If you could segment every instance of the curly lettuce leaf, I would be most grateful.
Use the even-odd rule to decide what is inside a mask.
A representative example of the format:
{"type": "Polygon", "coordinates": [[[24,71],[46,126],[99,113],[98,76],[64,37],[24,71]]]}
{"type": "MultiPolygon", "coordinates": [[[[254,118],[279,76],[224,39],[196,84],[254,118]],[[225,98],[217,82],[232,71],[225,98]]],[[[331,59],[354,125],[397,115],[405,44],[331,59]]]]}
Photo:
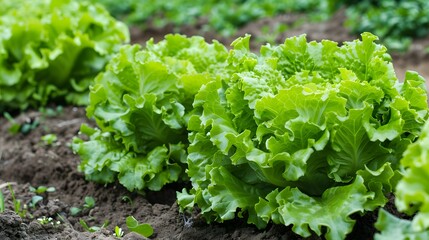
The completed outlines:
{"type": "Polygon", "coordinates": [[[186,161],[186,157],[183,144],[159,145],[146,155],[126,151],[124,146],[118,142],[114,140],[111,134],[107,132],[103,133],[99,130],[92,129],[86,125],[81,125],[81,133],[85,133],[89,138],[88,142],[78,138],[73,139],[73,150],[80,155],[82,160],[79,168],[85,175],[87,180],[102,183],[111,183],[117,180],[130,191],[145,189],[156,191],[159,190],[166,184],[187,178],[184,174],[184,169],[186,161]]]}
{"type": "Polygon", "coordinates": [[[274,223],[287,225],[293,225],[292,230],[303,237],[307,237],[311,236],[310,229],[318,235],[323,234],[322,227],[327,227],[325,237],[329,239],[344,239],[346,234],[350,232],[355,221],[350,218],[351,214],[364,211],[363,204],[369,199],[373,198],[373,193],[368,192],[361,177],[357,177],[353,183],[346,186],[330,188],[324,192],[321,198],[314,198],[304,194],[296,188],[285,187],[281,192],[275,191],[266,196],[267,200],[263,199],[255,206],[257,213],[267,219],[272,219],[274,223]]]}
{"type": "Polygon", "coordinates": [[[207,221],[223,221],[247,215],[248,221],[263,229],[269,221],[280,224],[291,225],[294,231],[305,237],[313,233],[323,235],[328,239],[342,239],[353,229],[354,221],[349,217],[354,213],[365,213],[383,205],[387,202],[386,194],[391,192],[398,181],[399,160],[408,145],[416,140],[428,113],[423,79],[419,75],[409,72],[404,82],[400,83],[396,77],[385,47],[375,43],[378,37],[364,32],[361,41],[346,42],[341,47],[332,41],[307,42],[305,36],[289,38],[280,46],[263,46],[259,57],[248,50],[249,36],[236,40],[228,58],[228,67],[233,73],[231,77],[205,84],[196,95],[193,106],[195,110],[189,121],[188,174],[192,184],[192,189],[178,193],[178,202],[183,210],[198,205],[207,221]]]}
{"type": "Polygon", "coordinates": [[[90,131],[85,131],[90,138],[87,142],[80,139],[74,139],[73,149],[82,157],[80,168],[85,174],[87,179],[108,183],[117,180],[131,191],[149,190],[160,190],[165,184],[185,179],[186,150],[188,146],[188,134],[187,129],[189,120],[194,110],[192,104],[195,96],[201,87],[210,82],[216,82],[227,73],[226,65],[227,51],[225,47],[216,41],[210,44],[200,37],[194,37],[188,38],[181,35],[167,35],[164,40],[155,44],[152,39],[146,43],[146,47],[142,49],[139,45],[124,45],[107,65],[106,70],[98,75],[89,95],[90,103],[87,109],[87,116],[95,119],[99,129],[94,134],[90,131]],[[94,148],[96,153],[102,150],[102,153],[89,155],[94,148]],[[106,178],[101,178],[106,171],[106,178]]]}
{"type": "Polygon", "coordinates": [[[399,211],[403,211],[409,214],[415,214],[411,224],[413,231],[424,231],[429,229],[429,223],[428,219],[429,215],[429,192],[427,187],[429,183],[428,179],[429,173],[429,136],[429,123],[426,123],[424,128],[418,141],[408,146],[401,161],[401,164],[405,169],[403,173],[403,177],[399,182],[396,188],[395,194],[396,196],[395,202],[399,211]]]}
{"type": "Polygon", "coordinates": [[[384,210],[385,209],[380,209],[377,221],[374,226],[381,232],[375,234],[374,239],[377,240],[388,240],[392,239],[405,240],[423,240],[429,238],[429,231],[426,230],[422,231],[417,231],[412,227],[412,223],[411,221],[398,218],[384,210]]]}

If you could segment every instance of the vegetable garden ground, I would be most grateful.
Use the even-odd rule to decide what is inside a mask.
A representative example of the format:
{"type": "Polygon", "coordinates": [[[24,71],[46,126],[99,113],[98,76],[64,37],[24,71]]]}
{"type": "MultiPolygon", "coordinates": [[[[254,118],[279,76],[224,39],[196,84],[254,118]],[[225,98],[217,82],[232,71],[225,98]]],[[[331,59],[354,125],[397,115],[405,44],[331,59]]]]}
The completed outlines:
{"type": "MultiPolygon", "coordinates": [[[[207,225],[196,212],[191,216],[184,216],[179,213],[176,197],[176,192],[187,186],[179,184],[169,184],[159,192],[147,192],[145,196],[135,193],[131,193],[118,184],[101,185],[85,181],[83,174],[78,172],[79,157],[72,153],[69,145],[73,137],[77,134],[83,122],[95,127],[93,122],[86,119],[84,107],[64,106],[62,110],[46,113],[33,110],[28,110],[13,117],[19,123],[31,123],[39,120],[39,125],[27,134],[12,135],[7,131],[12,124],[4,117],[0,117],[0,187],[6,198],[6,204],[11,207],[12,199],[6,183],[10,182],[16,198],[28,204],[35,193],[29,192],[29,187],[46,186],[55,187],[55,191],[44,195],[43,201],[34,208],[29,207],[26,215],[33,217],[22,219],[11,209],[0,215],[0,239],[115,239],[112,235],[114,226],[119,226],[128,233],[124,218],[131,215],[141,222],[150,224],[154,229],[152,239],[304,239],[292,232],[290,228],[280,225],[270,225],[264,230],[259,230],[255,227],[246,224],[245,219],[207,225]],[[69,212],[71,207],[79,207],[83,205],[85,195],[95,198],[95,207],[89,210],[85,209],[76,216],[71,216],[69,212]],[[89,233],[82,228],[79,219],[84,219],[89,226],[101,226],[106,219],[111,223],[106,228],[94,233],[89,233]],[[51,216],[63,222],[59,226],[41,225],[35,219],[43,216],[51,216]],[[55,134],[58,138],[54,145],[45,145],[40,140],[45,134],[55,134]]],[[[317,23],[305,23],[278,36],[277,42],[290,36],[306,33],[308,40],[330,39],[339,42],[354,40],[357,36],[350,36],[342,26],[344,18],[341,12],[328,21],[317,23]]],[[[429,43],[429,39],[415,41],[407,53],[393,55],[396,74],[402,79],[406,70],[417,70],[424,78],[429,79],[429,58],[422,48],[429,43]]],[[[373,225],[376,220],[377,213],[360,216],[356,215],[357,223],[347,239],[372,239],[375,232],[373,225]]],[[[239,30],[238,35],[249,33],[253,36],[261,35],[262,26],[273,25],[280,21],[292,23],[299,17],[290,15],[260,20],[250,23],[239,30]]],[[[136,29],[132,30],[132,41],[141,43],[152,36],[158,41],[171,30],[167,27],[163,30],[149,30],[142,32],[136,29]]],[[[199,34],[198,26],[183,28],[183,33],[188,35],[199,34]]],[[[235,38],[228,39],[208,34],[205,39],[215,38],[220,39],[227,45],[235,38]]],[[[144,239],[138,235],[130,233],[126,234],[124,239],[144,239]]],[[[391,201],[385,208],[390,212],[397,214],[391,201]]],[[[319,239],[319,237],[311,237],[308,239],[319,239]]],[[[252,42],[255,46],[259,43],[252,42]]],[[[54,110],[57,106],[51,106],[54,110]]]]}

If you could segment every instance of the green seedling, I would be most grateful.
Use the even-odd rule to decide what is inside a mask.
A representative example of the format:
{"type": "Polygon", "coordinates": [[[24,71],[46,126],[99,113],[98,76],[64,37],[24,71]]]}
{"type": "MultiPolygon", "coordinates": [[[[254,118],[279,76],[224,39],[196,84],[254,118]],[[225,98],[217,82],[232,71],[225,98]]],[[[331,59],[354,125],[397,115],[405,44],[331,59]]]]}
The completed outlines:
{"type": "MultiPolygon", "coordinates": [[[[40,125],[40,121],[37,119],[33,119],[35,120],[30,119],[24,123],[20,123],[15,120],[8,112],[6,112],[2,115],[10,122],[9,132],[13,134],[24,133],[22,134],[27,134],[40,125]]],[[[42,113],[42,117],[51,117],[56,116],[62,113],[63,111],[63,106],[59,106],[54,109],[52,108],[48,108],[44,109],[44,107],[38,110],[42,113]]],[[[52,136],[48,136],[46,141],[50,141],[53,140],[52,136]]],[[[56,137],[55,135],[55,139],[52,143],[56,141],[56,137]]],[[[41,140],[45,141],[44,139],[41,140]]],[[[46,135],[47,136],[51,134],[46,135]]]]}
{"type": "Polygon", "coordinates": [[[57,140],[57,136],[54,134],[49,134],[42,136],[41,139],[45,145],[53,145],[57,140]]]}
{"type": "Polygon", "coordinates": [[[4,212],[5,208],[5,203],[4,196],[1,190],[0,192],[0,213],[4,212]]]}
{"type": "Polygon", "coordinates": [[[147,224],[141,224],[132,216],[128,216],[126,219],[126,224],[128,228],[131,232],[135,232],[145,237],[150,237],[153,233],[154,231],[151,225],[147,224]]]}
{"type": "Polygon", "coordinates": [[[15,195],[13,190],[10,184],[8,184],[8,186],[12,199],[12,200],[14,207],[14,211],[22,218],[26,217],[27,212],[27,208],[25,204],[24,205],[20,204],[22,203],[21,200],[15,198],[15,195]]]}
{"type": "Polygon", "coordinates": [[[124,196],[123,195],[121,199],[123,202],[127,202],[131,204],[132,206],[133,202],[132,200],[129,196],[125,195],[124,196]]]}
{"type": "Polygon", "coordinates": [[[6,119],[8,120],[11,125],[9,128],[9,132],[13,134],[15,134],[19,133],[21,126],[18,122],[15,121],[11,115],[7,112],[6,112],[3,114],[6,119]]]}
{"type": "Polygon", "coordinates": [[[37,204],[43,200],[43,197],[38,195],[36,195],[32,197],[30,202],[29,205],[31,208],[35,208],[37,204]]]}
{"type": "Polygon", "coordinates": [[[40,108],[39,111],[40,112],[46,117],[54,117],[59,115],[63,113],[63,107],[60,105],[55,108],[40,108]]]}
{"type": "Polygon", "coordinates": [[[92,197],[86,196],[84,200],[85,202],[83,206],[85,208],[90,209],[94,207],[95,205],[95,199],[92,197]]]}
{"type": "Polygon", "coordinates": [[[38,119],[33,120],[35,121],[30,121],[25,123],[21,125],[21,130],[20,128],[21,133],[26,134],[27,134],[33,130],[38,126],[39,126],[40,123],[38,119]]]}
{"type": "Polygon", "coordinates": [[[55,192],[55,187],[52,187],[40,186],[36,188],[35,188],[31,186],[29,188],[30,191],[40,195],[41,194],[52,192],[55,192]]]}
{"type": "Polygon", "coordinates": [[[11,125],[9,129],[9,132],[13,134],[21,133],[23,134],[27,134],[38,126],[40,123],[38,119],[30,119],[24,123],[21,124],[19,123],[15,120],[13,118],[9,113],[6,112],[2,115],[9,121],[11,125]]]}
{"type": "Polygon", "coordinates": [[[82,209],[77,207],[71,207],[70,209],[70,213],[73,217],[74,216],[78,214],[82,211],[82,209]]]}
{"type": "Polygon", "coordinates": [[[99,227],[97,226],[93,226],[89,227],[87,223],[82,219],[80,219],[79,222],[84,229],[89,232],[94,232],[99,231],[103,228],[107,227],[109,225],[109,221],[108,220],[104,221],[103,225],[99,227]]]}
{"type": "Polygon", "coordinates": [[[45,194],[49,192],[54,192],[56,188],[52,187],[40,186],[36,188],[35,188],[31,186],[30,185],[29,190],[32,192],[36,193],[38,195],[33,196],[30,202],[30,207],[35,208],[36,205],[44,199],[43,196],[40,195],[45,194]]]}
{"type": "Polygon", "coordinates": [[[113,236],[120,238],[123,237],[124,233],[122,229],[123,228],[118,227],[120,226],[115,226],[115,230],[113,236]]]}
{"type": "Polygon", "coordinates": [[[79,214],[82,210],[86,209],[90,209],[94,207],[95,205],[95,201],[93,197],[86,196],[84,200],[85,202],[82,208],[78,207],[71,207],[70,210],[71,215],[75,216],[75,215],[79,214]]]}

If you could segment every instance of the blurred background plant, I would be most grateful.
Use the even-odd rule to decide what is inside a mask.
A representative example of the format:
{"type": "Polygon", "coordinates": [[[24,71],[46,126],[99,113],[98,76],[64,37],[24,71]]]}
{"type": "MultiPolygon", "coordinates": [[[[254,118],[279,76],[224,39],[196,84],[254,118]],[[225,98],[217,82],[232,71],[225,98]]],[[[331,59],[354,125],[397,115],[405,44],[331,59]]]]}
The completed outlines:
{"type": "Polygon", "coordinates": [[[226,1],[204,0],[189,1],[181,0],[164,1],[148,0],[123,0],[120,5],[114,0],[90,0],[104,5],[112,15],[128,24],[145,29],[149,26],[160,28],[171,25],[175,32],[179,32],[180,28],[187,25],[201,25],[202,32],[209,32],[214,31],[225,38],[235,34],[239,28],[250,22],[260,19],[288,13],[307,13],[306,21],[319,21],[327,19],[340,9],[345,9],[347,19],[345,25],[349,31],[357,36],[363,32],[371,32],[380,37],[382,43],[392,50],[403,51],[408,48],[413,39],[427,36],[429,32],[429,2],[424,0],[365,0],[361,1],[355,0],[292,0],[286,1],[264,0],[230,0],[226,1]]]}

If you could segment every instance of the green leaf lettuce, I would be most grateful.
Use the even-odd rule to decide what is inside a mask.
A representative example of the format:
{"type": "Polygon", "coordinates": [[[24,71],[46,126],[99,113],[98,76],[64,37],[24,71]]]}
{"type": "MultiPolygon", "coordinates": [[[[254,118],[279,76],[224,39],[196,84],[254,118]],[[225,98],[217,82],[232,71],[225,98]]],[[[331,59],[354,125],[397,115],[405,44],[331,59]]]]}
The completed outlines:
{"type": "Polygon", "coordinates": [[[185,170],[186,166],[187,130],[188,120],[193,110],[192,103],[195,95],[201,86],[210,81],[217,81],[221,75],[225,75],[227,70],[223,70],[226,64],[227,51],[225,47],[216,41],[211,44],[205,42],[203,38],[197,37],[188,38],[180,35],[167,35],[164,40],[156,44],[151,40],[147,42],[145,48],[141,50],[138,45],[127,45],[121,48],[118,54],[114,56],[108,65],[106,70],[97,76],[90,92],[90,104],[87,108],[87,116],[95,118],[99,129],[92,129],[83,125],[81,132],[89,136],[89,142],[76,138],[73,144],[73,148],[81,157],[80,169],[85,173],[87,179],[105,183],[114,182],[117,178],[121,184],[131,191],[136,190],[159,190],[166,184],[186,178],[185,170]]]}
{"type": "Polygon", "coordinates": [[[396,78],[390,57],[383,46],[376,44],[377,37],[369,33],[363,33],[361,41],[346,42],[340,47],[333,41],[307,42],[304,35],[286,39],[284,44],[277,46],[261,46],[260,55],[253,54],[248,49],[249,36],[234,41],[228,60],[229,67],[235,71],[230,77],[204,85],[195,97],[194,106],[195,110],[189,121],[188,174],[192,183],[192,190],[178,193],[178,203],[183,208],[190,208],[197,204],[207,221],[222,221],[232,219],[237,216],[247,216],[249,222],[262,229],[269,222],[293,226],[292,230],[304,237],[310,236],[312,232],[330,239],[343,239],[352,230],[354,222],[349,215],[373,210],[387,202],[385,194],[391,192],[398,179],[397,167],[402,154],[406,147],[417,138],[427,114],[426,93],[423,79],[416,73],[408,72],[402,84],[396,78]]]}

